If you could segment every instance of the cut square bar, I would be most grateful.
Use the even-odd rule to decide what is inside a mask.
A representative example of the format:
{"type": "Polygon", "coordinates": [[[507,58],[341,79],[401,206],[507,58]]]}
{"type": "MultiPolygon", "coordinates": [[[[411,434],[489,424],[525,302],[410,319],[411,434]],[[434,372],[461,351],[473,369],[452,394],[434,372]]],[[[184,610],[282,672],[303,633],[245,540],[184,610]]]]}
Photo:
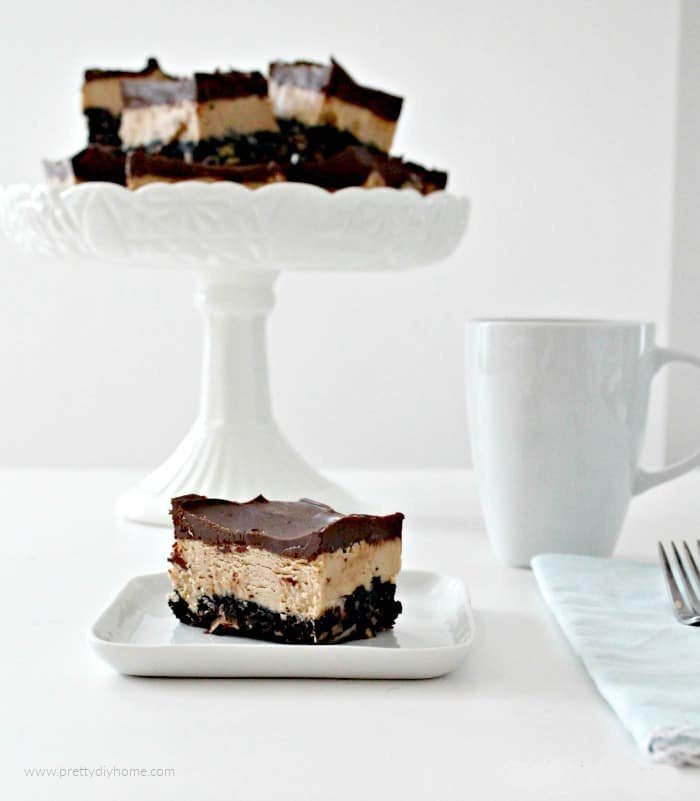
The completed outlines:
{"type": "Polygon", "coordinates": [[[175,539],[170,558],[173,589],[169,602],[173,612],[182,623],[206,628],[212,634],[246,636],[286,643],[327,644],[358,638],[367,638],[392,627],[402,607],[395,597],[395,581],[401,566],[402,513],[385,516],[343,515],[323,504],[308,500],[293,502],[268,501],[261,495],[245,504],[190,495],[173,499],[172,509],[175,539]]]}
{"type": "MultiPolygon", "coordinates": [[[[290,120],[307,129],[324,127],[351,135],[355,142],[371,146],[387,153],[390,149],[403,102],[403,98],[360,85],[332,58],[330,64],[320,64],[306,61],[286,62],[276,61],[269,65],[269,89],[275,115],[282,120],[290,120]]],[[[346,139],[341,141],[346,145],[354,143],[346,139]]]]}
{"type": "Polygon", "coordinates": [[[138,81],[126,80],[122,82],[123,109],[120,136],[125,149],[141,148],[156,149],[174,147],[200,161],[208,157],[216,159],[228,158],[232,161],[265,161],[269,156],[272,146],[279,143],[278,129],[268,96],[267,79],[259,72],[229,72],[195,73],[193,77],[171,81],[158,80],[138,81]]]}
{"type": "Polygon", "coordinates": [[[128,79],[135,81],[146,80],[166,80],[170,79],[161,69],[156,59],[150,57],[142,71],[130,71],[118,69],[108,69],[92,68],[85,71],[82,92],[82,107],[88,123],[88,143],[116,146],[122,145],[119,134],[123,104],[121,88],[121,80],[128,79]]]}

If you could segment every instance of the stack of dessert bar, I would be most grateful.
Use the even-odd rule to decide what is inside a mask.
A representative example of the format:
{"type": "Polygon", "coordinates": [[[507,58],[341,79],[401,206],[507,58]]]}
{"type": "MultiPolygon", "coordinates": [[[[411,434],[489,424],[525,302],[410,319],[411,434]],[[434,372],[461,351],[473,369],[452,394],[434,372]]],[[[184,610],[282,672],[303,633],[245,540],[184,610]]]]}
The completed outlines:
{"type": "Polygon", "coordinates": [[[358,84],[334,59],[325,65],[306,61],[270,63],[268,79],[260,72],[219,71],[180,78],[166,74],[152,57],[142,71],[87,69],[81,95],[88,126],[88,146],[68,160],[44,162],[48,181],[63,186],[90,181],[108,181],[134,189],[152,182],[174,182],[186,180],[230,181],[254,188],[273,182],[292,181],[313,184],[332,191],[350,186],[412,188],[424,194],[446,188],[447,173],[429,169],[389,154],[402,105],[402,98],[358,84]]]}

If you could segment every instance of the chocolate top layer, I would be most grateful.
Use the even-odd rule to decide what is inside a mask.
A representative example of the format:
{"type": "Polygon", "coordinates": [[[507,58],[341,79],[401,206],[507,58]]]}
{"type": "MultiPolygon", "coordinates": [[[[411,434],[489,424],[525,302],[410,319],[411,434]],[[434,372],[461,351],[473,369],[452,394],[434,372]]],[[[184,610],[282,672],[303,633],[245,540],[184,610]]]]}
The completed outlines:
{"type": "Polygon", "coordinates": [[[399,157],[391,157],[361,145],[353,145],[325,158],[307,160],[288,169],[288,179],[313,184],[332,191],[350,186],[363,186],[373,175],[381,179],[380,185],[398,189],[406,187],[411,187],[424,194],[445,188],[447,181],[447,173],[435,170],[429,170],[419,165],[404,161],[399,157]]]}
{"type": "Polygon", "coordinates": [[[351,186],[363,186],[372,172],[377,170],[377,159],[374,152],[363,146],[350,146],[337,153],[324,158],[310,159],[289,167],[289,173],[291,180],[313,184],[332,191],[351,186]]]}
{"type": "Polygon", "coordinates": [[[171,105],[187,100],[200,103],[204,103],[219,99],[232,99],[251,96],[267,97],[267,79],[259,72],[242,72],[234,71],[217,73],[195,73],[194,77],[175,80],[131,80],[127,79],[122,82],[122,93],[125,108],[141,108],[154,105],[171,105]]]}
{"type": "Polygon", "coordinates": [[[193,163],[170,157],[150,154],[140,149],[128,153],[126,171],[129,178],[148,176],[158,177],[168,180],[190,180],[203,179],[255,184],[284,179],[282,169],[275,163],[265,163],[237,166],[211,166],[198,163],[193,163]]]}
{"type": "Polygon", "coordinates": [[[350,103],[367,108],[378,116],[393,122],[398,120],[402,108],[403,98],[389,94],[380,90],[371,89],[357,84],[351,77],[335,60],[331,59],[332,68],[328,84],[325,91],[329,96],[333,96],[350,103]]]}
{"type": "Polygon", "coordinates": [[[355,82],[346,70],[332,58],[330,65],[326,65],[307,61],[285,62],[275,61],[269,65],[270,80],[280,84],[290,84],[299,88],[323,93],[329,97],[335,97],[346,102],[368,109],[378,116],[392,122],[398,121],[404,99],[379,90],[363,86],[355,82]]]}
{"type": "Polygon", "coordinates": [[[57,161],[44,161],[44,168],[47,178],[51,181],[66,183],[73,179],[77,182],[89,182],[100,181],[125,185],[126,181],[125,164],[125,154],[117,147],[92,144],[69,159],[65,159],[57,161]]]}
{"type": "Polygon", "coordinates": [[[84,77],[86,82],[103,79],[114,78],[133,78],[144,77],[156,72],[163,73],[157,60],[153,57],[149,57],[145,67],[140,71],[133,71],[117,69],[112,69],[90,68],[85,70],[84,77]]]}
{"type": "Polygon", "coordinates": [[[248,72],[228,71],[230,72],[218,72],[211,73],[195,73],[195,79],[197,90],[197,102],[205,102],[221,98],[232,98],[253,96],[266,97],[268,93],[267,79],[258,71],[248,72]]]}
{"type": "Polygon", "coordinates": [[[334,551],[361,541],[376,543],[401,536],[403,516],[400,512],[386,516],[344,515],[321,503],[305,499],[297,502],[269,501],[261,495],[245,503],[206,498],[198,495],[188,495],[172,499],[172,514],[176,539],[197,539],[215,545],[235,544],[256,547],[292,558],[312,559],[322,553],[334,551]]]}

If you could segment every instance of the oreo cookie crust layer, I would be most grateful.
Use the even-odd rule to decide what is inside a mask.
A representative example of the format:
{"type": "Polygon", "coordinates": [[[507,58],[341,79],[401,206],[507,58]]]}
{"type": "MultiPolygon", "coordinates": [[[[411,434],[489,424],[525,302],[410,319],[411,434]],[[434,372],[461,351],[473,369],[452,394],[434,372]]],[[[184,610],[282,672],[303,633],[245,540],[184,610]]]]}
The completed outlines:
{"type": "Polygon", "coordinates": [[[242,635],[290,643],[331,643],[370,636],[391,627],[402,608],[395,598],[395,579],[401,567],[401,533],[403,516],[343,515],[316,501],[277,502],[258,497],[244,504],[191,495],[173,499],[172,506],[175,540],[170,558],[173,592],[169,600],[173,612],[183,623],[204,627],[211,633],[242,635]]]}

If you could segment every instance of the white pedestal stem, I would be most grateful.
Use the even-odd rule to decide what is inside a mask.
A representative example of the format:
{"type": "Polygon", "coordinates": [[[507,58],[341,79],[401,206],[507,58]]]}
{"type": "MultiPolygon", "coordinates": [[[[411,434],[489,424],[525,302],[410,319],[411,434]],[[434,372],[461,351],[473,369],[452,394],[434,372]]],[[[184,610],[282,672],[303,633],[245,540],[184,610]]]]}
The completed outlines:
{"type": "Polygon", "coordinates": [[[266,319],[274,304],[274,285],[279,273],[241,273],[233,281],[227,277],[225,282],[200,276],[196,301],[204,317],[205,332],[200,409],[196,425],[208,430],[227,425],[245,423],[272,423],[266,348],[266,319]]]}
{"type": "Polygon", "coordinates": [[[196,298],[204,317],[205,327],[202,385],[199,413],[190,431],[174,452],[164,463],[118,501],[116,513],[131,520],[167,526],[171,498],[181,494],[192,493],[235,500],[246,500],[260,493],[272,498],[295,500],[305,496],[318,499],[345,511],[353,511],[353,502],[350,496],[327,480],[302,459],[285,439],[272,417],[267,364],[266,319],[274,304],[274,284],[278,276],[275,272],[215,274],[199,274],[196,298]]]}

